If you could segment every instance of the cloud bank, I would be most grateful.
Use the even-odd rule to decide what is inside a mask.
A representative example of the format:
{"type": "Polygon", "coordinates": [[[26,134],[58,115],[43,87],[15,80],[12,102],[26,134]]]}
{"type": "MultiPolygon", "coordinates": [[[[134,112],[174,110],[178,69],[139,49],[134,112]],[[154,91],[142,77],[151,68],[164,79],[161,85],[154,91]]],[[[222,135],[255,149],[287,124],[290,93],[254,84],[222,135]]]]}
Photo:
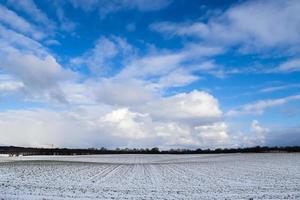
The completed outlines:
{"type": "Polygon", "coordinates": [[[117,147],[204,148],[233,147],[263,145],[286,145],[299,144],[299,129],[297,125],[279,128],[269,127],[264,117],[266,110],[299,101],[299,83],[283,83],[278,86],[267,83],[268,87],[259,90],[254,98],[243,99],[242,93],[253,86],[257,79],[249,79],[249,87],[244,88],[244,75],[248,73],[273,77],[273,81],[278,85],[278,79],[287,80],[284,76],[293,75],[292,80],[298,79],[296,75],[300,70],[299,51],[300,35],[299,1],[293,0],[242,1],[212,15],[207,11],[207,19],[185,20],[163,21],[151,19],[150,15],[171,7],[176,3],[170,0],[104,1],[93,1],[70,0],[65,2],[55,1],[50,4],[53,11],[46,13],[35,0],[16,1],[8,0],[0,4],[0,103],[4,102],[0,110],[0,145],[13,145],[45,147],[52,145],[59,147],[117,147]],[[124,24],[128,38],[114,30],[105,34],[105,25],[100,26],[101,34],[92,35],[93,30],[71,20],[66,8],[82,14],[83,21],[92,18],[106,23],[117,14],[137,13],[149,20],[142,28],[154,36],[147,41],[148,35],[141,40],[130,35],[141,30],[140,23],[124,24]],[[247,60],[252,59],[260,61],[264,57],[276,60],[269,65],[268,61],[261,63],[261,70],[254,67],[244,68],[230,68],[231,60],[247,60]],[[243,88],[236,93],[238,105],[230,105],[226,99],[226,92],[217,92],[226,86],[233,90],[236,86],[243,88]],[[280,140],[289,135],[296,140],[280,140]],[[75,51],[63,48],[74,42],[71,46],[75,51]],[[236,75],[242,75],[229,80],[229,85],[226,79],[236,75]],[[237,121],[241,117],[247,121],[241,123],[237,121]],[[158,40],[160,45],[152,44],[153,40],[158,40]],[[242,124],[240,129],[233,126],[238,123],[242,124]],[[168,43],[170,48],[160,47],[168,43]],[[271,96],[275,92],[283,92],[278,95],[271,96]],[[162,42],[155,37],[163,38],[162,42]],[[293,89],[290,93],[285,91],[293,89]]]}

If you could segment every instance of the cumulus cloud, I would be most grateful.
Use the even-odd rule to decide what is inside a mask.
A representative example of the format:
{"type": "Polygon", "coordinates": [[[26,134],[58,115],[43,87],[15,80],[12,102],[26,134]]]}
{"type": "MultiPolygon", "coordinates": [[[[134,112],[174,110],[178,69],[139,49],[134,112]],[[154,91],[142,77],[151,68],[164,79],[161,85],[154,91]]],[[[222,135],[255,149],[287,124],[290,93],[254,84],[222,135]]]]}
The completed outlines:
{"type": "Polygon", "coordinates": [[[294,96],[283,97],[285,98],[272,99],[264,100],[260,100],[254,103],[252,103],[241,106],[241,108],[237,109],[231,110],[226,114],[229,116],[236,116],[250,114],[262,114],[265,110],[265,109],[277,106],[282,105],[293,100],[300,100],[300,95],[292,95],[294,96]]]}
{"type": "Polygon", "coordinates": [[[245,147],[264,146],[269,145],[268,142],[269,138],[272,137],[274,130],[266,126],[255,119],[254,119],[249,122],[245,121],[243,121],[241,125],[241,123],[227,123],[228,141],[227,139],[228,143],[227,147],[234,147],[236,148],[241,147],[245,147]]]}
{"type": "Polygon", "coordinates": [[[189,93],[182,93],[172,96],[163,98],[160,100],[152,102],[151,101],[140,108],[143,111],[149,113],[156,118],[162,120],[170,120],[187,121],[190,123],[194,123],[201,124],[201,122],[205,122],[219,120],[222,115],[222,112],[219,107],[218,101],[212,96],[205,92],[196,90],[189,93]]]}
{"type": "Polygon", "coordinates": [[[230,137],[227,132],[227,126],[225,122],[218,122],[213,124],[197,126],[194,128],[196,132],[196,137],[202,142],[198,143],[201,144],[202,147],[221,147],[225,145],[226,146],[231,142],[230,139],[230,137]]]}
{"type": "Polygon", "coordinates": [[[298,36],[300,32],[300,18],[298,14],[300,7],[299,1],[295,0],[287,1],[281,0],[269,1],[249,1],[239,4],[233,6],[218,16],[211,17],[207,23],[202,21],[181,23],[165,22],[156,23],[151,26],[152,30],[165,33],[171,36],[181,36],[194,37],[208,42],[217,43],[222,43],[225,45],[232,45],[241,44],[244,50],[251,49],[274,47],[288,47],[292,49],[298,46],[300,42],[300,40],[298,36]]]}
{"type": "Polygon", "coordinates": [[[105,126],[104,127],[109,129],[108,131],[114,136],[120,137],[121,138],[137,140],[144,138],[151,137],[150,132],[151,128],[150,128],[152,121],[151,123],[151,118],[148,117],[147,114],[143,114],[129,111],[129,109],[127,108],[121,108],[119,109],[113,110],[113,111],[100,118],[101,126],[105,126]]]}
{"type": "Polygon", "coordinates": [[[147,117],[142,114],[132,112],[125,108],[107,111],[101,106],[93,106],[91,107],[84,107],[66,112],[62,112],[46,110],[17,110],[2,112],[0,114],[0,126],[2,130],[6,129],[6,131],[0,133],[2,144],[29,146],[47,146],[52,145],[60,147],[108,147],[112,148],[117,147],[151,147],[159,144],[160,138],[155,136],[155,132],[151,132],[153,124],[147,121],[147,117]]]}
{"type": "Polygon", "coordinates": [[[124,146],[135,147],[145,147],[157,146],[165,148],[175,146],[182,146],[189,147],[225,145],[228,139],[226,125],[220,118],[221,112],[215,99],[210,95],[204,92],[195,91],[189,94],[185,94],[158,100],[156,106],[160,105],[161,111],[154,111],[155,107],[148,107],[145,109],[141,109],[134,106],[128,107],[111,105],[98,103],[97,105],[81,106],[65,111],[57,111],[42,109],[28,110],[10,110],[0,112],[0,128],[7,131],[0,133],[2,143],[6,144],[36,146],[51,144],[56,146],[83,147],[94,146],[99,147],[103,146],[110,147],[124,146]],[[189,120],[184,119],[192,119],[193,123],[189,120]],[[173,107],[174,111],[170,109],[173,107]]]}
{"type": "Polygon", "coordinates": [[[253,120],[251,124],[251,129],[252,137],[254,138],[253,145],[261,145],[265,144],[265,142],[266,134],[269,133],[269,129],[261,126],[257,120],[253,120]]]}

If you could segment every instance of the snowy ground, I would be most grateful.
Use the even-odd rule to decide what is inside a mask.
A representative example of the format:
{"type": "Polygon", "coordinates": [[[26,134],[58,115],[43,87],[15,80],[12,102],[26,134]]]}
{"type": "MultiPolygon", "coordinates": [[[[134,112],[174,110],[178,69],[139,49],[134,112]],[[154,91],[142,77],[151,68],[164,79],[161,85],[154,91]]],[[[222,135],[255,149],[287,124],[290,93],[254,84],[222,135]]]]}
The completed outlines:
{"type": "Polygon", "coordinates": [[[82,156],[46,156],[14,157],[0,156],[0,199],[198,199],[300,199],[300,154],[279,154],[236,154],[214,155],[104,155],[82,156]]]}

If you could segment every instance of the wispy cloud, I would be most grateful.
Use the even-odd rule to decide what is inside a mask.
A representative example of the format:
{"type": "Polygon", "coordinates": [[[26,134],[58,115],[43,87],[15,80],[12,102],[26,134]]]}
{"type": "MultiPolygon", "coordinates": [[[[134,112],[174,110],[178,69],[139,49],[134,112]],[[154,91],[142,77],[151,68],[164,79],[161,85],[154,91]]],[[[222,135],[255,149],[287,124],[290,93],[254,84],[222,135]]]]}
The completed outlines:
{"type": "Polygon", "coordinates": [[[118,1],[118,0],[103,1],[91,0],[87,1],[83,0],[70,0],[71,5],[76,8],[79,8],[87,12],[98,10],[101,17],[105,17],[106,16],[110,13],[114,13],[119,11],[126,10],[134,9],[143,12],[157,11],[166,7],[173,1],[169,0],[137,0],[133,1],[129,0],[122,0],[118,1]]]}
{"type": "Polygon", "coordinates": [[[12,7],[21,12],[26,13],[31,19],[32,20],[40,24],[45,25],[43,26],[50,29],[48,30],[53,30],[55,27],[55,22],[49,19],[45,13],[40,9],[38,7],[33,0],[24,0],[20,1],[16,0],[8,0],[6,4],[12,7]]]}
{"type": "Polygon", "coordinates": [[[300,84],[287,84],[285,85],[275,86],[271,87],[267,87],[259,90],[259,92],[264,93],[268,93],[277,91],[289,89],[296,88],[300,88],[300,84]]]}
{"type": "Polygon", "coordinates": [[[45,33],[44,33],[37,29],[38,28],[21,17],[11,10],[1,5],[0,6],[0,20],[1,22],[15,30],[28,35],[34,38],[35,39],[41,39],[45,37],[45,33]]]}
{"type": "Polygon", "coordinates": [[[282,0],[274,1],[269,0],[267,1],[250,1],[235,5],[230,8],[218,16],[210,18],[208,22],[187,22],[183,23],[163,22],[152,24],[151,28],[156,31],[161,32],[170,36],[177,36],[194,37],[212,43],[223,43],[223,45],[242,45],[241,50],[245,52],[272,47],[286,47],[293,48],[300,44],[300,40],[298,36],[300,29],[300,19],[297,11],[300,9],[300,3],[296,0],[286,1],[282,0]]]}
{"type": "Polygon", "coordinates": [[[270,72],[277,73],[288,73],[300,71],[300,59],[292,59],[290,60],[289,60],[280,64],[279,66],[274,68],[270,70],[270,72]]]}
{"type": "Polygon", "coordinates": [[[53,100],[57,102],[65,102],[66,101],[60,89],[59,82],[70,79],[75,75],[75,73],[63,68],[41,43],[21,34],[15,32],[0,25],[0,58],[1,60],[0,69],[2,73],[14,76],[22,85],[22,89],[33,99],[53,100]]]}
{"type": "Polygon", "coordinates": [[[117,57],[122,61],[118,64],[125,64],[127,59],[128,61],[130,57],[134,56],[134,48],[123,39],[118,37],[113,36],[109,38],[103,37],[99,38],[95,43],[95,46],[91,49],[87,51],[82,55],[78,57],[71,59],[71,64],[77,66],[84,66],[90,69],[93,74],[97,74],[102,75],[109,70],[114,66],[113,59],[117,57]]]}
{"type": "Polygon", "coordinates": [[[260,100],[254,103],[247,104],[242,106],[238,109],[234,109],[227,112],[227,116],[235,116],[251,114],[261,114],[268,108],[274,107],[285,104],[293,100],[300,100],[300,95],[292,95],[294,96],[290,96],[282,98],[274,99],[260,100]]]}
{"type": "Polygon", "coordinates": [[[24,84],[20,81],[17,80],[13,77],[9,75],[0,74],[0,91],[1,95],[0,96],[5,96],[9,93],[15,93],[16,91],[20,91],[24,86],[24,84]]]}

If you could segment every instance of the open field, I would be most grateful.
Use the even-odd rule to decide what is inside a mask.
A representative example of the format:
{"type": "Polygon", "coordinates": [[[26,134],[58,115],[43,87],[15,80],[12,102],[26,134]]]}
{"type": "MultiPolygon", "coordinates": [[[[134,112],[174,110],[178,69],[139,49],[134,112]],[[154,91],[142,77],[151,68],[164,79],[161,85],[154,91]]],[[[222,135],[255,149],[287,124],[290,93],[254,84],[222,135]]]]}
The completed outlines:
{"type": "Polygon", "coordinates": [[[0,199],[128,199],[252,199],[300,199],[300,154],[292,154],[280,153],[274,154],[268,153],[266,154],[229,154],[207,155],[103,155],[81,156],[41,156],[15,157],[11,158],[0,156],[0,199]]]}

